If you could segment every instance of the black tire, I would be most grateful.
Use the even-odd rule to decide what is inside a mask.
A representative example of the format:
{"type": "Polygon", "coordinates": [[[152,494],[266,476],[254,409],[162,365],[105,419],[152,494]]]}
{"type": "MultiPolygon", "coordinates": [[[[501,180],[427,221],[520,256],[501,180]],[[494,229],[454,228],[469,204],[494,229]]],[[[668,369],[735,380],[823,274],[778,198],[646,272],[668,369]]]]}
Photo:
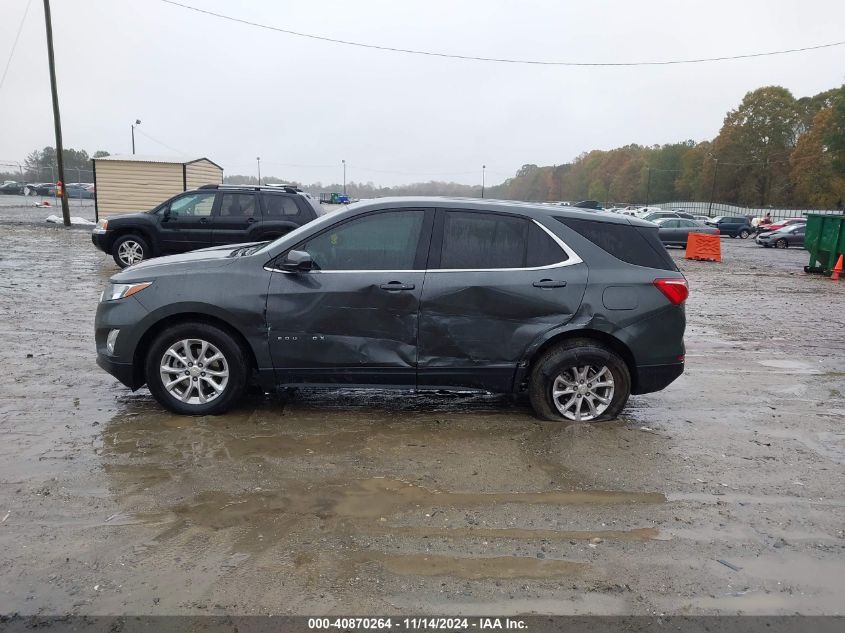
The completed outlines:
{"type": "Polygon", "coordinates": [[[779,238],[775,243],[775,247],[779,249],[784,249],[788,248],[788,241],[784,238],[779,238]]]}
{"type": "Polygon", "coordinates": [[[556,379],[571,368],[595,365],[607,367],[613,378],[613,393],[607,408],[589,422],[613,419],[618,416],[629,398],[631,389],[631,380],[629,368],[621,357],[594,339],[579,338],[568,340],[552,347],[546,351],[534,362],[529,379],[528,393],[531,404],[536,416],[541,419],[560,422],[573,420],[562,413],[555,404],[552,393],[556,379]]]}
{"type": "Polygon", "coordinates": [[[133,264],[150,258],[151,254],[150,246],[145,239],[138,235],[134,234],[121,235],[116,239],[112,246],[112,256],[117,265],[121,268],[125,268],[133,264]],[[140,256],[130,256],[130,253],[138,253],[140,256]]]}
{"type": "MultiPolygon", "coordinates": [[[[188,322],[169,327],[157,336],[149,348],[145,361],[145,374],[149,390],[158,403],[174,413],[186,415],[214,415],[224,413],[239,401],[244,394],[250,372],[247,352],[231,334],[216,326],[198,322],[188,322]],[[207,342],[219,351],[224,361],[214,361],[214,370],[228,370],[228,380],[224,383],[222,391],[204,403],[189,401],[200,398],[197,389],[205,389],[206,395],[213,392],[205,373],[184,379],[191,380],[188,402],[178,399],[178,393],[169,391],[165,386],[161,369],[165,353],[171,348],[187,340],[194,351],[194,364],[186,371],[200,373],[200,368],[208,369],[213,366],[203,367],[197,352],[203,342],[207,342]]],[[[181,371],[173,371],[168,376],[181,374],[181,371]]]]}
{"type": "Polygon", "coordinates": [[[739,237],[744,240],[747,239],[750,235],[750,231],[746,229],[740,230],[739,237]]]}

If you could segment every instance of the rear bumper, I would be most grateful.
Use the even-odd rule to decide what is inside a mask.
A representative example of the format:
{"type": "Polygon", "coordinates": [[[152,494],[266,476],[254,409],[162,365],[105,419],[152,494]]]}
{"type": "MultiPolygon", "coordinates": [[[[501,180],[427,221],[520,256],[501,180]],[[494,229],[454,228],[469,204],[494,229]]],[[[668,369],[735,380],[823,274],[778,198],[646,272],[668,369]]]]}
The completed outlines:
{"type": "Polygon", "coordinates": [[[637,383],[633,394],[644,394],[659,391],[665,388],[680,376],[684,370],[684,362],[661,365],[637,366],[637,383]]]}

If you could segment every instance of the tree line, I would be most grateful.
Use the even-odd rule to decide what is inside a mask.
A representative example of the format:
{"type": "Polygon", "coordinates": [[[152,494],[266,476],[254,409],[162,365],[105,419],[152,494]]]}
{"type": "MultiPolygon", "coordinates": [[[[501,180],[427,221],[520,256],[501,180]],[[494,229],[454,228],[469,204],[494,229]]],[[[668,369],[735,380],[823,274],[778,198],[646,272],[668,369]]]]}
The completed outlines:
{"type": "Polygon", "coordinates": [[[592,199],[611,204],[710,199],[750,207],[842,208],[845,195],[845,86],[797,99],[784,87],[768,86],[747,93],[737,108],[728,112],[719,133],[713,140],[649,146],[629,145],[608,151],[596,150],[582,154],[571,163],[554,166],[524,165],[514,177],[491,189],[491,197],[539,201],[592,199]]]}

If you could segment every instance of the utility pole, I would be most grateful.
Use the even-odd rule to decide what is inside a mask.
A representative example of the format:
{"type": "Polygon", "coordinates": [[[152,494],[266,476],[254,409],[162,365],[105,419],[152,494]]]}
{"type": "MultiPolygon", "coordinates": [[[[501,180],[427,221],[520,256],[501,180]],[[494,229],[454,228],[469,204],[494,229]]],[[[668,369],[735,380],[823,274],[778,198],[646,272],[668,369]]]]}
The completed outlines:
{"type": "Polygon", "coordinates": [[[482,179],[481,196],[482,200],[484,198],[485,184],[485,175],[486,165],[482,165],[482,179]]]}
{"type": "Polygon", "coordinates": [[[714,171],[712,185],[711,190],[711,194],[708,209],[708,216],[712,218],[712,208],[715,191],[717,171],[718,171],[718,159],[714,157],[714,171]]]}
{"type": "Polygon", "coordinates": [[[55,68],[50,5],[48,0],[43,1],[44,6],[49,69],[50,73],[56,144],[57,161],[59,174],[58,178],[62,185],[61,205],[64,226],[70,227],[70,219],[64,174],[62,135],[55,68]]]}
{"type": "Polygon", "coordinates": [[[342,159],[343,171],[343,190],[342,192],[345,197],[346,194],[346,163],[345,159],[342,159]]]}
{"type": "Polygon", "coordinates": [[[651,173],[651,168],[649,165],[648,170],[647,187],[645,205],[647,208],[649,204],[650,189],[651,173]]]}
{"type": "Polygon", "coordinates": [[[256,158],[257,164],[258,184],[259,188],[261,186],[261,182],[260,161],[260,156],[256,158]]]}

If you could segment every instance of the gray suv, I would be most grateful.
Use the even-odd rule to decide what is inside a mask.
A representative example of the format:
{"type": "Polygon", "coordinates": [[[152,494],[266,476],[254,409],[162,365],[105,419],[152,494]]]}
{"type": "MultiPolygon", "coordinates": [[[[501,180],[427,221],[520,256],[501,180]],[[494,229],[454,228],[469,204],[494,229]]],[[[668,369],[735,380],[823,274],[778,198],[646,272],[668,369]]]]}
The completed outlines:
{"type": "Polygon", "coordinates": [[[267,391],[300,386],[430,390],[477,390],[527,396],[539,418],[586,421],[615,418],[631,395],[662,390],[683,372],[686,281],[660,242],[655,224],[622,215],[598,214],[573,208],[471,199],[387,198],[358,204],[319,218],[272,242],[210,248],[141,262],[113,276],[98,305],[95,330],[98,364],[133,390],[146,384],[159,404],[179,414],[218,414],[233,406],[251,383],[267,391]]]}

